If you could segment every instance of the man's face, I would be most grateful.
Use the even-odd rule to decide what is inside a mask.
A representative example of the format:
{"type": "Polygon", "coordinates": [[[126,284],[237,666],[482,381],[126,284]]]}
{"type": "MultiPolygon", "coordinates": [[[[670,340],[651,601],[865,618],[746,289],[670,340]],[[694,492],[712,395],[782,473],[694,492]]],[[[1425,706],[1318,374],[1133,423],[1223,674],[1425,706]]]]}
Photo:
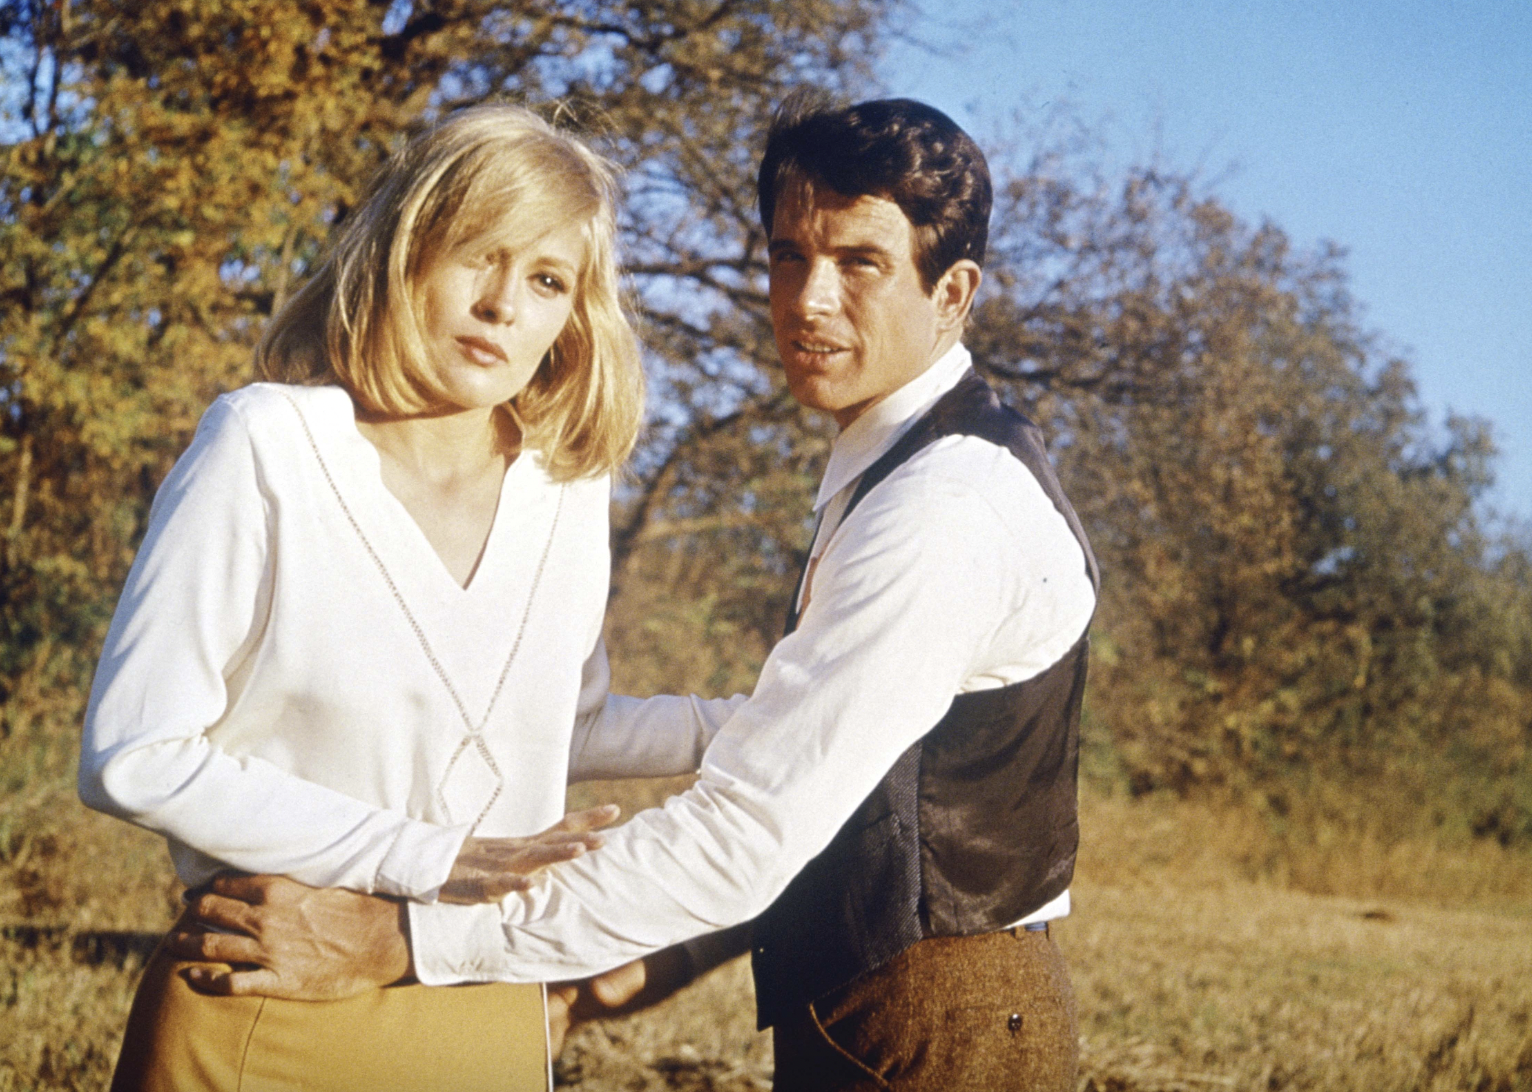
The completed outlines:
{"type": "Polygon", "coordinates": [[[914,262],[914,227],[894,202],[876,196],[846,197],[826,188],[789,185],[775,209],[769,249],[770,304],[775,337],[791,393],[803,405],[830,413],[842,430],[870,407],[926,370],[951,343],[953,324],[938,302],[943,288],[925,293],[914,262]]]}

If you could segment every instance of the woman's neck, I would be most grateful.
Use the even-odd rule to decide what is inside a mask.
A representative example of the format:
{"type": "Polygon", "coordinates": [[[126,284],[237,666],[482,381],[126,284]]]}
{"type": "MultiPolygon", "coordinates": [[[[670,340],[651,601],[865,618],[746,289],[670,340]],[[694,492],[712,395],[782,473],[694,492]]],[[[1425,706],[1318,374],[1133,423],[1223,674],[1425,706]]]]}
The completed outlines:
{"type": "Polygon", "coordinates": [[[498,407],[469,409],[446,413],[393,417],[368,412],[359,407],[356,414],[358,431],[376,447],[387,462],[425,483],[447,485],[457,480],[477,478],[487,473],[501,473],[520,451],[520,435],[511,417],[498,407]]]}
{"type": "Polygon", "coordinates": [[[379,451],[382,483],[404,505],[456,583],[466,588],[476,572],[492,528],[507,468],[520,451],[520,435],[510,415],[496,408],[386,419],[357,410],[357,428],[379,451]]]}

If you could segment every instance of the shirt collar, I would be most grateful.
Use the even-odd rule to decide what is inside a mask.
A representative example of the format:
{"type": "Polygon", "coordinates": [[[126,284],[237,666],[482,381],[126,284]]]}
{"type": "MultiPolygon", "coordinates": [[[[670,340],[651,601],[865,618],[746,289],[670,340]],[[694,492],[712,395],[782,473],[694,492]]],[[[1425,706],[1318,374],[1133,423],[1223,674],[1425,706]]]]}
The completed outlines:
{"type": "Polygon", "coordinates": [[[970,354],[959,341],[922,373],[863,412],[833,441],[827,466],[814,505],[817,513],[843,489],[862,474],[897,442],[911,426],[945,394],[954,387],[970,367],[970,354]]]}

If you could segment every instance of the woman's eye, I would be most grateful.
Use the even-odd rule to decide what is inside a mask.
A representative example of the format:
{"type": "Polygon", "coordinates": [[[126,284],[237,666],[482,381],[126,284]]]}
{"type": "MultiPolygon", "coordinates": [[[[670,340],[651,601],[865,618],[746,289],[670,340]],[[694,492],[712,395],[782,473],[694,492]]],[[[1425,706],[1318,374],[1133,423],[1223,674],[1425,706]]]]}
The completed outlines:
{"type": "Polygon", "coordinates": [[[548,294],[553,295],[561,294],[568,290],[562,279],[550,274],[537,274],[534,278],[534,282],[538,288],[548,294]]]}

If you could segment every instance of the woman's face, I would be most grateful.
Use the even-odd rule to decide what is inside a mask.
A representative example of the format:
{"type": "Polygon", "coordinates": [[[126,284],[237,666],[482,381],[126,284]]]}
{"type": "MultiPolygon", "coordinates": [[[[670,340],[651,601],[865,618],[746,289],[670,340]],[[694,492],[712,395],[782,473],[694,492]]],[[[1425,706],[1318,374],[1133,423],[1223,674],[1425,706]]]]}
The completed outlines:
{"type": "Polygon", "coordinates": [[[527,385],[569,318],[587,247],[579,224],[570,224],[550,231],[513,252],[505,249],[487,250],[472,243],[433,256],[418,274],[415,285],[425,347],[424,376],[452,408],[469,409],[494,407],[511,399],[527,385]]]}

